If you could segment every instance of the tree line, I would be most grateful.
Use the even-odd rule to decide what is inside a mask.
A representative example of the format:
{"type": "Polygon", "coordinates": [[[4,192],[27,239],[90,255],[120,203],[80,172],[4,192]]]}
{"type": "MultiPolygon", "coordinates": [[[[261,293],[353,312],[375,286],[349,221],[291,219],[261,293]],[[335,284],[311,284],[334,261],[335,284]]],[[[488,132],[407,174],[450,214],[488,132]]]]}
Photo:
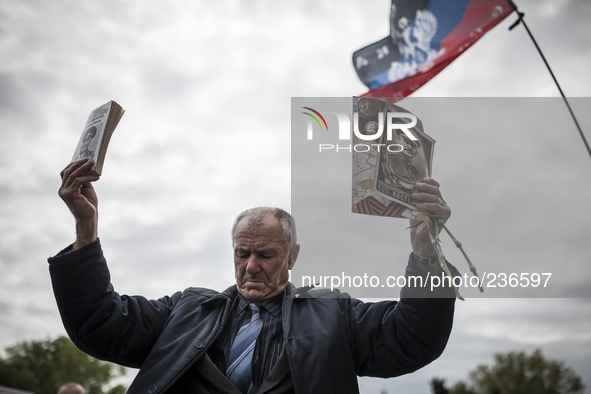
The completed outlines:
{"type": "Polygon", "coordinates": [[[76,382],[83,386],[87,394],[124,394],[127,388],[122,385],[118,385],[109,388],[112,380],[125,374],[125,368],[111,363],[101,361],[89,356],[78,349],[69,338],[62,336],[55,339],[24,341],[5,349],[5,357],[0,358],[0,385],[12,388],[33,392],[37,394],[56,394],[60,386],[69,382],[76,382]]]}
{"type": "MultiPolygon", "coordinates": [[[[55,339],[24,341],[5,349],[6,357],[0,357],[0,385],[41,394],[55,394],[60,386],[68,382],[77,382],[85,388],[87,394],[124,394],[127,388],[122,385],[112,385],[112,380],[125,374],[125,368],[111,363],[100,361],[79,351],[69,338],[62,336],[55,339]]],[[[583,394],[586,388],[581,377],[562,361],[547,360],[539,349],[529,355],[523,352],[495,353],[493,365],[479,365],[470,372],[466,381],[460,381],[448,388],[444,378],[433,378],[430,382],[432,394],[583,394]]]]}
{"type": "Polygon", "coordinates": [[[574,370],[561,361],[549,360],[544,357],[540,349],[536,349],[531,355],[521,352],[495,353],[493,365],[480,365],[470,372],[467,381],[460,381],[451,387],[446,387],[445,379],[439,378],[433,378],[430,382],[432,394],[566,394],[583,394],[586,388],[580,376],[576,374],[574,370]]]}

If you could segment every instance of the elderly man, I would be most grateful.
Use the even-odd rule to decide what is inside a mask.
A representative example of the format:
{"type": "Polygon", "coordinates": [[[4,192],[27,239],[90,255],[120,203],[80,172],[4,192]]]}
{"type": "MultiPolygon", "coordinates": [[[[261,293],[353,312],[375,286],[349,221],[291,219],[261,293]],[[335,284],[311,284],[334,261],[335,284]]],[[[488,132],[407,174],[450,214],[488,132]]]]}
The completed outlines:
{"type": "MultiPolygon", "coordinates": [[[[438,357],[444,349],[451,330],[454,306],[453,289],[440,288],[436,298],[421,298],[428,289],[410,287],[402,289],[400,302],[364,303],[327,290],[303,288],[296,289],[288,280],[288,272],[295,264],[299,252],[294,221],[287,212],[276,208],[255,208],[238,215],[232,230],[236,284],[221,292],[194,287],[156,300],[118,294],[109,282],[109,274],[97,235],[98,209],[97,197],[91,184],[100,177],[88,173],[93,163],[84,159],[70,164],[62,172],[62,185],[59,193],[76,219],[77,238],[73,244],[49,260],[54,291],[65,327],[78,347],[92,356],[140,369],[128,393],[358,393],[357,376],[391,377],[415,371],[438,357]]],[[[440,275],[425,225],[419,225],[411,229],[412,254],[407,269],[407,275],[440,275]]],[[[416,185],[415,199],[419,208],[447,219],[451,212],[442,199],[437,182],[426,179],[416,185]]]]}
{"type": "Polygon", "coordinates": [[[72,382],[71,383],[67,383],[61,386],[58,391],[58,394],[85,394],[85,391],[83,387],[79,384],[72,382]]]}

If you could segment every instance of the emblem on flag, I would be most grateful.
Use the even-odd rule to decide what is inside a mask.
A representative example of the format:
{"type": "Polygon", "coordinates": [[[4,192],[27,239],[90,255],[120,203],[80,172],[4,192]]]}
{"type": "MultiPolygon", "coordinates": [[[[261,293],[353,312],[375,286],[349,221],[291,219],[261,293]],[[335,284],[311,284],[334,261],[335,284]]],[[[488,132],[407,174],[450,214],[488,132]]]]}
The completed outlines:
{"type": "Polygon", "coordinates": [[[390,20],[390,35],[353,53],[353,64],[360,80],[371,90],[364,97],[404,97],[416,90],[441,71],[471,45],[515,10],[514,4],[509,0],[392,0],[390,20]]]}

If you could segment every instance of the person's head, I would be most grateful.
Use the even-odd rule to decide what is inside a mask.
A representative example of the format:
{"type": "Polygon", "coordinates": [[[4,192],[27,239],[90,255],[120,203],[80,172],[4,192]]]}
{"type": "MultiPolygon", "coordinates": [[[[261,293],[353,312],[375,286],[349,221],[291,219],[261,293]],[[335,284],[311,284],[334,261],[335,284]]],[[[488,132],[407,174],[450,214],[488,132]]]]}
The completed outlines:
{"type": "Polygon", "coordinates": [[[82,142],[82,150],[86,150],[91,142],[95,136],[97,132],[97,129],[94,125],[87,130],[82,142]]]}
{"type": "Polygon", "coordinates": [[[295,223],[290,214],[280,208],[261,207],[250,209],[239,214],[235,220],[232,229],[232,241],[234,252],[235,277],[238,290],[243,296],[252,301],[258,301],[272,297],[282,292],[288,281],[289,271],[294,265],[299,252],[295,223]]]}
{"type": "Polygon", "coordinates": [[[396,143],[403,147],[401,153],[409,159],[415,158],[417,151],[420,147],[420,142],[417,140],[412,140],[401,130],[396,130],[397,138],[396,143]]]}
{"type": "Polygon", "coordinates": [[[85,394],[85,391],[83,387],[79,384],[72,382],[63,385],[59,388],[58,393],[59,394],[85,394]]]}

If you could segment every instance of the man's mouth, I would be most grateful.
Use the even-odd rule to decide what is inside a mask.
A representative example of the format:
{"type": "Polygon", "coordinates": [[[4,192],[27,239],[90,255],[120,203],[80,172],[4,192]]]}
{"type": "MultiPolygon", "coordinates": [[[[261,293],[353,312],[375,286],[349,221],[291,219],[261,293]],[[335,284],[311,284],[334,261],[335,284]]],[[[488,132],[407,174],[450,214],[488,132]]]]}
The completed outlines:
{"type": "Polygon", "coordinates": [[[263,283],[266,282],[262,279],[249,278],[244,280],[244,283],[263,283]]]}

